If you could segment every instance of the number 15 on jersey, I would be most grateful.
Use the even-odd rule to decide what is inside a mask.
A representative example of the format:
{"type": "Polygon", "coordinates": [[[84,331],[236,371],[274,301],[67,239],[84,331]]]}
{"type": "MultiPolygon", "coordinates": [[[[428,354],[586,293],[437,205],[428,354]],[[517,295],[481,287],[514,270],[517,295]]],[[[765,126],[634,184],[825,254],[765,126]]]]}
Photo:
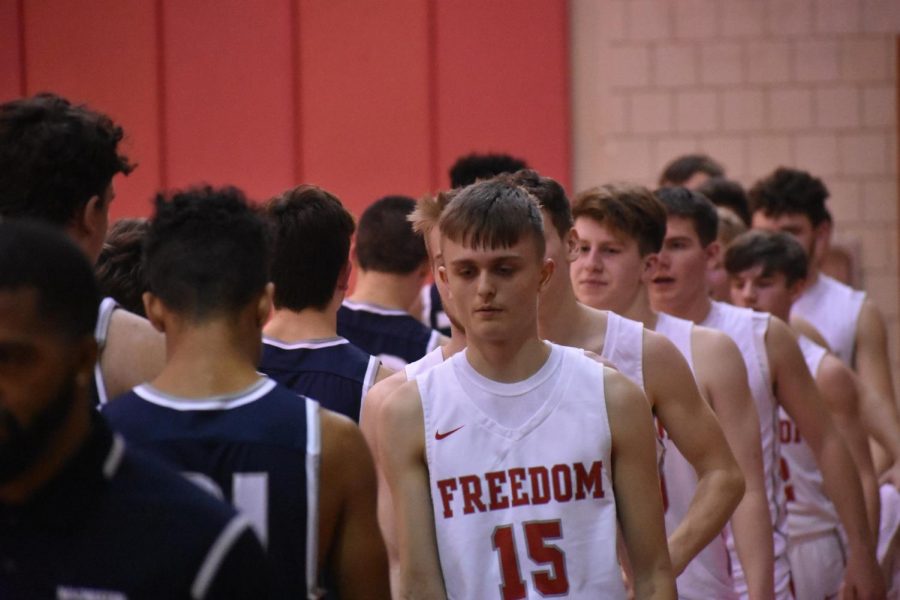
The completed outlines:
{"type": "MultiPolygon", "coordinates": [[[[525,548],[527,552],[527,560],[536,568],[530,571],[531,577],[531,584],[541,596],[556,596],[568,594],[569,589],[565,553],[559,546],[547,542],[563,539],[561,520],[531,521],[522,524],[525,548]]],[[[516,528],[512,525],[501,525],[494,528],[492,535],[492,546],[498,557],[502,581],[500,587],[501,599],[506,600],[519,600],[527,597],[527,583],[524,579],[521,566],[525,561],[520,561],[519,545],[516,539],[516,528]]]]}

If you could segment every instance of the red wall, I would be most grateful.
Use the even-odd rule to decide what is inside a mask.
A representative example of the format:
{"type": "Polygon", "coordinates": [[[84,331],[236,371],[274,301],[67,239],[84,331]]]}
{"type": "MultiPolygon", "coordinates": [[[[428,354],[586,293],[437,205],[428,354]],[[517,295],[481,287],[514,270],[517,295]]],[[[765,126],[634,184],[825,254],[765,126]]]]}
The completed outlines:
{"type": "Polygon", "coordinates": [[[126,153],[141,165],[130,177],[117,179],[113,217],[148,214],[150,198],[157,189],[203,182],[238,185],[260,200],[299,182],[316,183],[338,194],[355,213],[382,194],[401,193],[415,196],[448,185],[446,171],[458,155],[472,151],[506,151],[526,158],[534,167],[568,185],[570,176],[567,1],[563,0],[137,0],[82,0],[68,4],[52,0],[0,0],[0,101],[49,89],[109,113],[127,129],[126,153]]]}

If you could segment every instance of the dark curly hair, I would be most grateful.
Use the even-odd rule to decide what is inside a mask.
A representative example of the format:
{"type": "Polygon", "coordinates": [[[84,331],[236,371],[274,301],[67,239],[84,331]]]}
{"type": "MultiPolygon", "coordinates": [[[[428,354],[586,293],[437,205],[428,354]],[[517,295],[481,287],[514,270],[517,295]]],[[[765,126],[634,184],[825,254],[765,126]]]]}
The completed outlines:
{"type": "Polygon", "coordinates": [[[110,228],[98,258],[95,271],[102,294],[113,298],[126,309],[136,314],[145,316],[142,296],[147,288],[142,261],[142,250],[144,239],[149,229],[149,222],[145,219],[121,219],[110,228]]]}
{"type": "Polygon", "coordinates": [[[786,214],[805,214],[810,220],[812,225],[816,226],[831,219],[824,203],[830,194],[822,181],[805,171],[780,166],[771,174],[755,183],[749,191],[749,198],[751,213],[761,211],[767,216],[777,217],[786,214]]]}
{"type": "Polygon", "coordinates": [[[458,158],[449,171],[452,188],[460,188],[474,183],[478,180],[491,178],[499,174],[510,173],[529,168],[525,160],[506,154],[481,154],[473,153],[458,158]]]}
{"type": "Polygon", "coordinates": [[[0,217],[30,217],[60,225],[68,224],[93,195],[101,197],[116,173],[129,174],[136,166],[116,150],[124,131],[107,116],[81,105],[77,107],[61,96],[45,93],[30,98],[17,100],[0,105],[0,217]]]}
{"type": "Polygon", "coordinates": [[[719,177],[712,177],[697,187],[696,191],[708,198],[716,207],[724,207],[729,209],[743,221],[746,226],[750,228],[751,220],[747,195],[743,187],[739,182],[719,177]]]}
{"type": "Polygon", "coordinates": [[[93,336],[100,298],[93,272],[88,260],[75,244],[57,228],[38,222],[20,220],[0,222],[0,292],[32,289],[37,293],[37,305],[41,319],[52,324],[56,331],[72,340],[93,336]]]}
{"type": "Polygon", "coordinates": [[[242,191],[233,187],[217,189],[206,186],[175,192],[167,197],[161,194],[156,197],[154,214],[144,245],[144,264],[149,290],[171,310],[196,322],[238,312],[263,291],[267,282],[267,233],[264,221],[248,203],[242,191]]]}

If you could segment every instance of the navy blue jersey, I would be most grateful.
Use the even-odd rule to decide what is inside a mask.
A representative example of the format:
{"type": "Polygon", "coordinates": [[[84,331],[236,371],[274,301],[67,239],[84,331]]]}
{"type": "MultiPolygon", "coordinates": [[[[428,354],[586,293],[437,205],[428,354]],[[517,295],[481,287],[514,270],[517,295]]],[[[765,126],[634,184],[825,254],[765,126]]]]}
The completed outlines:
{"type": "Polygon", "coordinates": [[[237,514],[230,506],[211,497],[157,460],[126,448],[98,416],[88,439],[54,479],[23,505],[0,505],[0,598],[6,600],[116,598],[148,599],[227,598],[257,598],[266,596],[266,568],[264,552],[247,519],[237,514]]]}
{"type": "Polygon", "coordinates": [[[436,284],[432,283],[423,287],[422,292],[423,320],[429,326],[444,335],[449,337],[451,334],[451,324],[449,318],[444,309],[440,295],[436,284]]]}
{"type": "Polygon", "coordinates": [[[323,407],[347,416],[358,423],[363,399],[376,378],[380,362],[378,358],[366,353],[342,337],[291,343],[285,343],[265,336],[259,370],[295,392],[317,400],[323,407]]]}
{"type": "Polygon", "coordinates": [[[319,434],[318,404],[291,391],[268,378],[237,394],[201,399],[187,399],[170,396],[145,383],[104,406],[103,413],[114,428],[121,432],[132,445],[159,456],[214,493],[230,501],[248,518],[267,547],[272,597],[304,597],[317,587],[316,526],[317,522],[319,434]]]}
{"type": "Polygon", "coordinates": [[[358,347],[371,354],[378,356],[387,367],[398,370],[406,364],[416,361],[439,345],[440,333],[424,325],[405,311],[387,309],[367,304],[348,301],[344,301],[337,314],[337,332],[358,347]]]}

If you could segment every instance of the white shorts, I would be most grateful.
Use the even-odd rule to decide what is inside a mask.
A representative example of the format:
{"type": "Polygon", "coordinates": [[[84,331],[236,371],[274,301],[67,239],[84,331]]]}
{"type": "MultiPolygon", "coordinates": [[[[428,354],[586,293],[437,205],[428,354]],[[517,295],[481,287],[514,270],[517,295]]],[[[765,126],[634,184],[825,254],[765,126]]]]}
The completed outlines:
{"type": "MultiPolygon", "coordinates": [[[[791,578],[791,569],[787,556],[783,555],[775,557],[774,569],[773,573],[774,577],[774,596],[775,600],[793,600],[794,598],[801,599],[805,597],[799,595],[795,596],[792,591],[791,578]]],[[[737,557],[736,551],[732,556],[733,560],[733,576],[735,584],[735,588],[741,600],[748,600],[749,596],[747,584],[740,561],[737,557]]]]}
{"type": "Polygon", "coordinates": [[[791,537],[788,546],[788,557],[790,562],[796,599],[823,599],[836,598],[843,580],[846,564],[846,550],[838,530],[834,529],[823,533],[791,537]]]}

